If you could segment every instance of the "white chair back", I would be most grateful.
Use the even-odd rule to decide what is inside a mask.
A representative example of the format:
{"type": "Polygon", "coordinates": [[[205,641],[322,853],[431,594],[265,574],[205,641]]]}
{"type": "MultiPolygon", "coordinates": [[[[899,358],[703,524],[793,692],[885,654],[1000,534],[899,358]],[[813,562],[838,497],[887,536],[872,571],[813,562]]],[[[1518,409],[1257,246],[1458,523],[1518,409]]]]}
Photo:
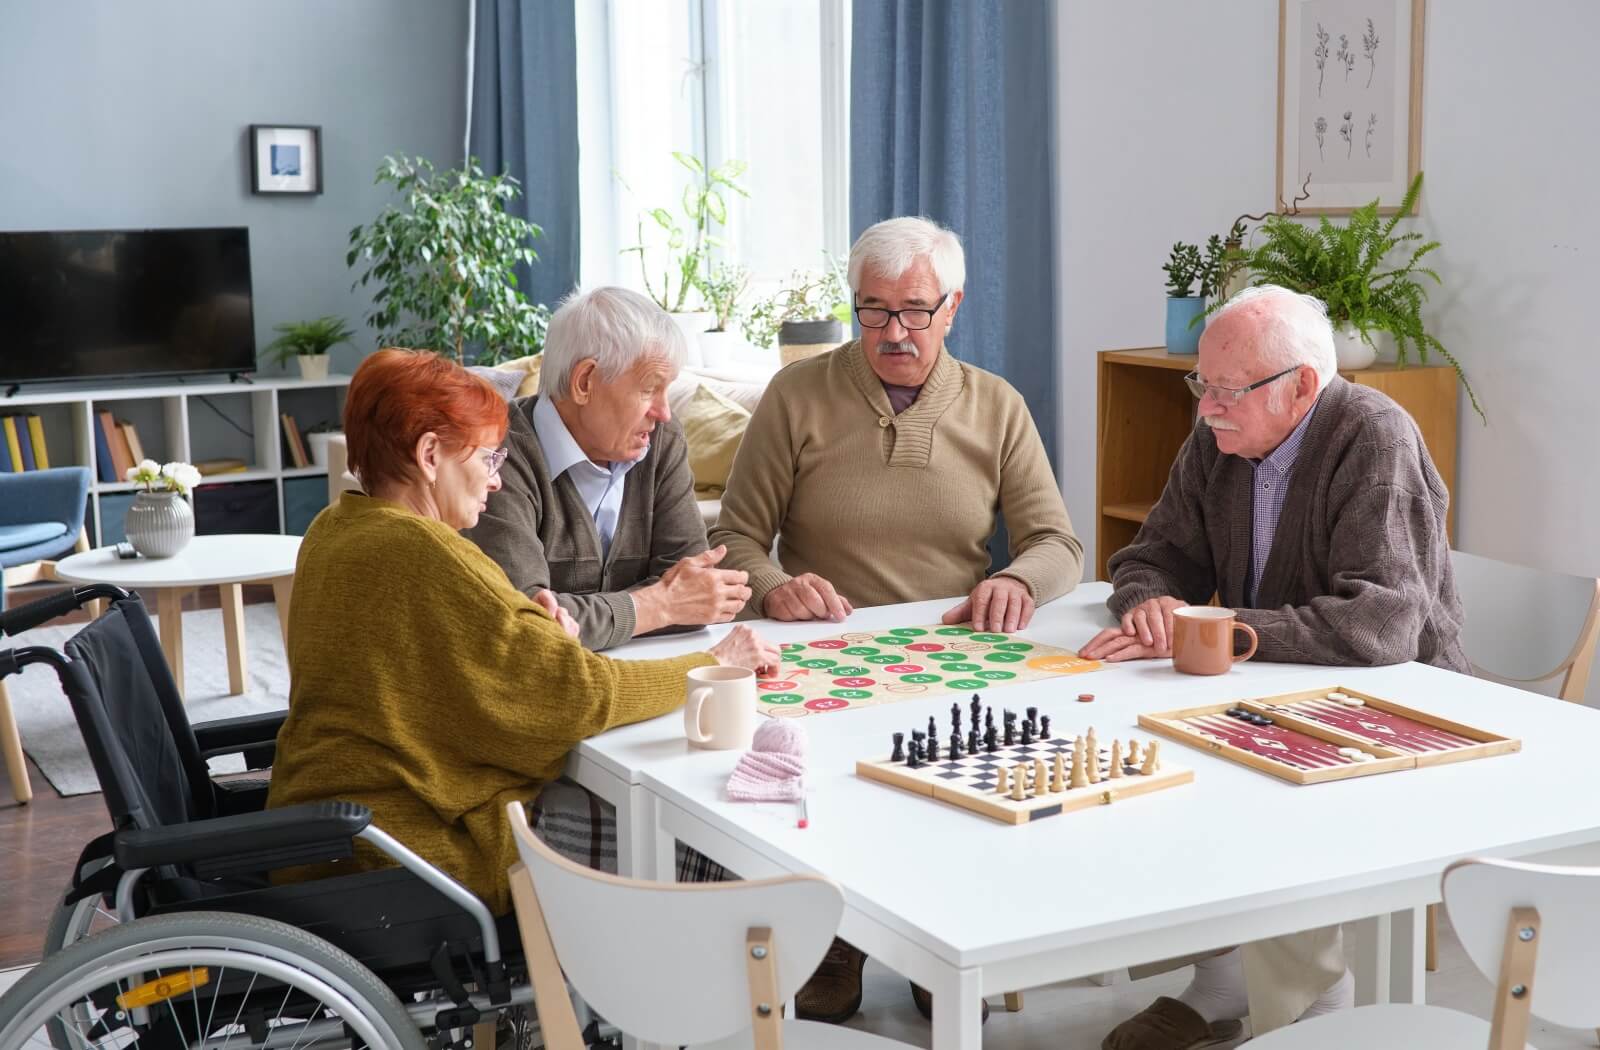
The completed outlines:
{"type": "Polygon", "coordinates": [[[1476,674],[1550,695],[1581,701],[1595,653],[1595,641],[1600,634],[1600,580],[1534,569],[1452,550],[1453,575],[1464,606],[1463,646],[1476,674]]]}
{"type": "MultiPolygon", "coordinates": [[[[675,1046],[713,1042],[754,1026],[752,959],[746,943],[753,930],[768,930],[777,978],[770,1019],[776,1024],[778,1008],[810,977],[830,945],[844,907],[839,887],[819,877],[795,876],[767,880],[696,884],[651,883],[604,874],[568,861],[537,839],[528,825],[523,805],[507,806],[522,864],[511,873],[524,947],[533,966],[540,936],[525,912],[539,912],[555,957],[574,990],[599,1014],[638,1040],[675,1046]]],[[[537,1006],[548,1037],[547,996],[540,993],[537,1006]]]]}
{"type": "Polygon", "coordinates": [[[1502,984],[1501,962],[1521,946],[1537,951],[1532,980],[1527,983],[1531,1012],[1557,1025],[1592,1028],[1600,1024],[1600,995],[1596,995],[1596,975],[1600,973],[1600,868],[1565,867],[1496,860],[1468,859],[1450,865],[1443,878],[1443,898],[1454,929],[1472,961],[1493,983],[1502,984]],[[1536,936],[1521,939],[1508,925],[1513,909],[1532,909],[1537,912],[1536,936]]]}

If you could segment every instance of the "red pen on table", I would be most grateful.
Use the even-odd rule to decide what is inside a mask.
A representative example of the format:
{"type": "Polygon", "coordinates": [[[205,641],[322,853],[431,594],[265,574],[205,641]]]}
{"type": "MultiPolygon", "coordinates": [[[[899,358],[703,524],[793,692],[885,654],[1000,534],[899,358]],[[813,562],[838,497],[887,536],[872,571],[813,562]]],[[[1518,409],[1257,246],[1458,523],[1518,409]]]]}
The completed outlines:
{"type": "Polygon", "coordinates": [[[798,815],[797,828],[804,829],[809,826],[809,822],[806,799],[803,795],[798,801],[798,815]]]}

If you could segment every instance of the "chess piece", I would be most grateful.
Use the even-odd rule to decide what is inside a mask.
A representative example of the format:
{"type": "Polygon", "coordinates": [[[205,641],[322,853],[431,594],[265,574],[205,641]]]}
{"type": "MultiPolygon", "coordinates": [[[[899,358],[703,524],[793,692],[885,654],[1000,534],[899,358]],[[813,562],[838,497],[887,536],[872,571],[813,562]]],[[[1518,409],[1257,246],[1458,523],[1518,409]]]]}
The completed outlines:
{"type": "Polygon", "coordinates": [[[1003,795],[1009,793],[1009,773],[1008,768],[1002,765],[996,769],[996,793],[1003,795]]]}
{"type": "Polygon", "coordinates": [[[1059,793],[1065,791],[1067,787],[1067,777],[1064,754],[1058,751],[1054,757],[1054,768],[1050,788],[1053,793],[1059,793]]]}
{"type": "Polygon", "coordinates": [[[1151,775],[1159,770],[1159,761],[1158,756],[1159,742],[1152,739],[1147,746],[1144,761],[1140,770],[1142,775],[1151,775]]]}
{"type": "Polygon", "coordinates": [[[959,703],[952,703],[951,714],[952,731],[958,735],[961,731],[961,711],[959,703]]]}
{"type": "Polygon", "coordinates": [[[1018,762],[1013,771],[1014,774],[1011,797],[1015,801],[1023,801],[1026,797],[1027,766],[1018,762]]]}
{"type": "Polygon", "coordinates": [[[1044,763],[1042,758],[1035,758],[1033,765],[1033,788],[1035,796],[1047,793],[1047,782],[1044,763]]]}
{"type": "Polygon", "coordinates": [[[1028,721],[1022,721],[1021,728],[1020,744],[1024,746],[1032,745],[1033,741],[1032,726],[1028,721]]]}
{"type": "Polygon", "coordinates": [[[1003,724],[1003,745],[1011,748],[1015,743],[1014,731],[1015,729],[1015,716],[1013,712],[1009,711],[1004,711],[1002,720],[1003,724]]]}
{"type": "Polygon", "coordinates": [[[1087,780],[1091,783],[1097,783],[1100,778],[1099,768],[1100,766],[1098,742],[1094,728],[1090,727],[1088,731],[1085,743],[1086,756],[1087,760],[1086,765],[1087,780]]]}
{"type": "Polygon", "coordinates": [[[1046,715],[1041,718],[1041,727],[1039,737],[1042,740],[1049,740],[1051,735],[1050,726],[1050,717],[1046,715]]]}
{"type": "Polygon", "coordinates": [[[939,735],[935,717],[930,715],[928,721],[927,737],[931,740],[936,740],[939,735]]]}
{"type": "Polygon", "coordinates": [[[963,757],[961,742],[961,737],[959,732],[952,732],[949,747],[948,756],[951,761],[957,761],[963,757]]]}
{"type": "Polygon", "coordinates": [[[1088,783],[1084,762],[1085,756],[1085,745],[1082,737],[1076,737],[1074,743],[1072,763],[1070,778],[1070,787],[1075,788],[1087,787],[1088,783]]]}
{"type": "Polygon", "coordinates": [[[979,753],[980,745],[980,735],[975,723],[968,731],[967,742],[967,750],[969,754],[976,755],[979,753]]]}
{"type": "Polygon", "coordinates": [[[1109,778],[1119,778],[1123,776],[1123,758],[1120,740],[1114,740],[1110,754],[1110,765],[1109,778]]]}
{"type": "Polygon", "coordinates": [[[891,756],[890,761],[895,762],[901,762],[905,760],[905,754],[903,746],[904,742],[904,734],[899,732],[893,733],[893,750],[891,756]]]}
{"type": "Polygon", "coordinates": [[[991,723],[985,731],[984,739],[985,749],[986,753],[992,754],[997,751],[997,735],[994,727],[991,723]]]}
{"type": "Polygon", "coordinates": [[[970,702],[971,722],[971,726],[975,729],[979,727],[980,717],[982,705],[979,694],[973,694],[970,702]]]}
{"type": "Polygon", "coordinates": [[[905,765],[907,769],[915,770],[922,766],[920,746],[916,741],[913,741],[909,749],[905,765]]]}
{"type": "Polygon", "coordinates": [[[1139,754],[1139,746],[1136,740],[1130,738],[1125,759],[1125,766],[1138,767],[1140,761],[1139,754]]]}
{"type": "Polygon", "coordinates": [[[1038,708],[1030,706],[1026,708],[1026,712],[1027,722],[1034,735],[1037,735],[1039,727],[1038,718],[1038,708]]]}
{"type": "Polygon", "coordinates": [[[929,762],[937,762],[939,759],[939,744],[937,735],[933,735],[928,738],[926,757],[929,762]]]}

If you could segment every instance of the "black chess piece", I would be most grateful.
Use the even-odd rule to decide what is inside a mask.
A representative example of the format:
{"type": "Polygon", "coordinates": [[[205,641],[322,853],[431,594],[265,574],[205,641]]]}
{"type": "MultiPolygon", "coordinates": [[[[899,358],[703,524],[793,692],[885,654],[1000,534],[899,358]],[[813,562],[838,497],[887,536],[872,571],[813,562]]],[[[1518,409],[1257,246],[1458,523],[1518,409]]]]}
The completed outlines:
{"type": "Polygon", "coordinates": [[[952,731],[959,734],[961,731],[961,711],[959,703],[952,703],[951,714],[952,731]]]}
{"type": "Polygon", "coordinates": [[[980,735],[975,723],[969,730],[967,738],[967,749],[968,753],[975,755],[979,752],[980,744],[980,735]]]}
{"type": "Polygon", "coordinates": [[[1032,724],[1028,721],[1022,721],[1021,728],[1020,743],[1024,746],[1032,745],[1033,741],[1032,724]]]}
{"type": "Polygon", "coordinates": [[[959,732],[952,732],[950,739],[948,756],[951,761],[957,761],[963,757],[961,736],[959,732]]]}
{"type": "Polygon", "coordinates": [[[992,706],[991,708],[986,709],[984,723],[985,721],[985,730],[994,728],[995,724],[993,715],[992,706]]]}
{"type": "Polygon", "coordinates": [[[928,741],[926,758],[930,762],[937,762],[939,759],[939,741],[937,736],[930,736],[928,741]]]}
{"type": "Polygon", "coordinates": [[[1004,711],[1002,719],[1003,723],[1003,742],[1004,746],[1010,747],[1014,745],[1015,719],[1014,713],[1010,711],[1004,711]]]}
{"type": "Polygon", "coordinates": [[[893,750],[891,756],[890,761],[895,762],[901,762],[905,760],[904,743],[904,734],[897,732],[893,734],[893,750]]]}
{"type": "Polygon", "coordinates": [[[920,768],[922,764],[919,746],[914,740],[907,756],[906,768],[911,769],[915,769],[920,768]]]}
{"type": "Polygon", "coordinates": [[[1039,730],[1038,712],[1038,708],[1030,706],[1026,710],[1027,721],[1034,734],[1037,735],[1039,730]]]}
{"type": "Polygon", "coordinates": [[[993,754],[997,751],[996,740],[997,736],[996,731],[992,723],[985,730],[984,741],[985,749],[986,753],[993,754]]]}
{"type": "Polygon", "coordinates": [[[935,717],[930,715],[928,721],[928,726],[927,735],[930,740],[935,740],[939,735],[935,717]]]}
{"type": "Polygon", "coordinates": [[[1046,715],[1041,718],[1040,740],[1046,740],[1050,739],[1050,717],[1046,715]]]}

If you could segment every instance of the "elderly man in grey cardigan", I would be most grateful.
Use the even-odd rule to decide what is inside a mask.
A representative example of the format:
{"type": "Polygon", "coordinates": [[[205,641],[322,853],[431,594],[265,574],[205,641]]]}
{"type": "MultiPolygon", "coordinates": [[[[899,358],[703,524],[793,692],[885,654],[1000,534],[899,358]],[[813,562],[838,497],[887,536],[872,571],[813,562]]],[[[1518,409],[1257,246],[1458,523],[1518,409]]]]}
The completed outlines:
{"type": "Polygon", "coordinates": [[[749,598],[746,573],[716,568],[725,550],[708,550],[703,522],[695,500],[682,428],[671,420],[666,393],[685,356],[684,336],[668,315],[647,298],[624,288],[604,287],[573,293],[551,318],[536,396],[512,402],[501,490],[491,494],[477,526],[465,533],[505,570],[512,583],[529,595],[548,588],[579,625],[582,644],[601,651],[662,628],[693,627],[732,620],[749,598]]]}
{"type": "MultiPolygon", "coordinates": [[[[1420,661],[1468,673],[1460,638],[1462,607],[1452,579],[1446,524],[1448,494],[1412,418],[1386,395],[1337,377],[1331,330],[1322,302],[1267,285],[1240,293],[1216,314],[1201,337],[1197,370],[1187,380],[1200,402],[1199,421],[1174,462],[1165,490],[1132,543],[1108,560],[1114,591],[1107,604],[1120,623],[1095,635],[1081,650],[1083,656],[1113,661],[1171,656],[1172,610],[1217,596],[1260,636],[1257,659],[1350,666],[1420,661]]],[[[1187,1050],[1230,1036],[1247,1011],[1257,1034],[1307,1016],[1350,1005],[1351,985],[1335,927],[1252,944],[1210,957],[1156,964],[1135,976],[1194,960],[1195,979],[1176,1001],[1165,997],[1112,1031],[1103,1044],[1106,1050],[1187,1050]]]]}

